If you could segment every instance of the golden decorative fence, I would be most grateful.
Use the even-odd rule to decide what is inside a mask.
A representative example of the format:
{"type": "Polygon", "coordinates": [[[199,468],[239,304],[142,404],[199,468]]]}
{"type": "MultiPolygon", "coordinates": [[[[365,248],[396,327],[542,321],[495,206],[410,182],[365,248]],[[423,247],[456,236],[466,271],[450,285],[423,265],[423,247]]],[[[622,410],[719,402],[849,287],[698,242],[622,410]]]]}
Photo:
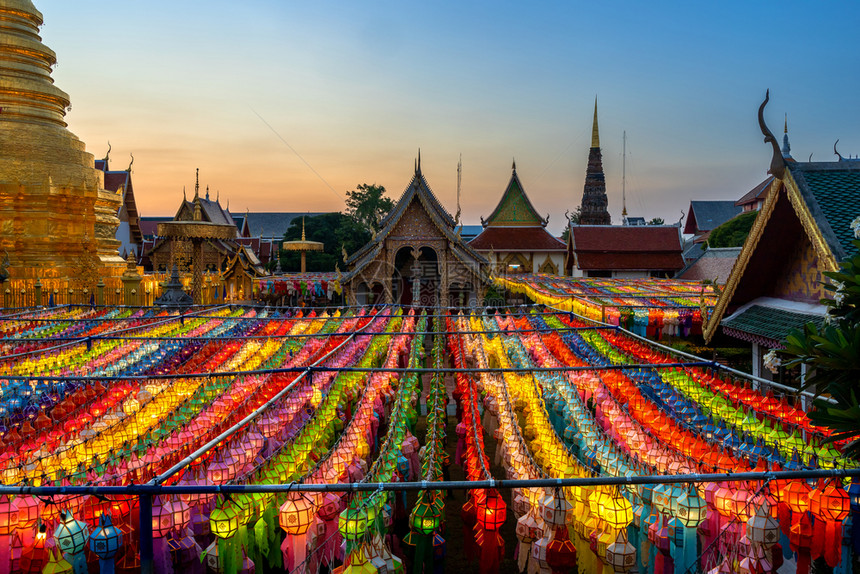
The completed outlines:
{"type": "MultiPolygon", "coordinates": [[[[8,280],[0,285],[0,306],[5,309],[57,305],[151,306],[163,291],[163,285],[170,277],[164,273],[143,274],[138,278],[106,277],[93,284],[87,284],[80,280],[56,279],[20,279],[8,280]]],[[[203,296],[203,304],[214,304],[223,301],[223,282],[219,275],[207,274],[204,279],[203,296]]],[[[191,274],[179,278],[186,292],[191,293],[191,274]]]]}

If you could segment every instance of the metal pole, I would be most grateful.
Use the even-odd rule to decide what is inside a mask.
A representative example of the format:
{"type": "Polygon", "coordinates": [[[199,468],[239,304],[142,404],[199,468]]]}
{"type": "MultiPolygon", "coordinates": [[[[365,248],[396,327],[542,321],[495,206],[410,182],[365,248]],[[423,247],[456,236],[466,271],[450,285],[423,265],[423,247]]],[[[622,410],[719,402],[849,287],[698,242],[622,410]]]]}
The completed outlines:
{"type": "Polygon", "coordinates": [[[152,494],[141,494],[139,497],[139,518],[140,540],[140,552],[141,574],[154,574],[153,561],[154,552],[153,547],[152,516],[152,494]]]}

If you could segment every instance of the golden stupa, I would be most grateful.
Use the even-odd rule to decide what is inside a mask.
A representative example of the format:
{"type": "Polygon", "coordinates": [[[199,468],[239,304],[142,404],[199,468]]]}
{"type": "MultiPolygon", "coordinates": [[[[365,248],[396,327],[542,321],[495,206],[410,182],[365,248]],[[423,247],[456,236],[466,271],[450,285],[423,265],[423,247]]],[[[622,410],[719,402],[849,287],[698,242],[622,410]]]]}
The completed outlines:
{"type": "Polygon", "coordinates": [[[86,152],[84,143],[67,129],[64,118],[70,97],[52,83],[51,70],[56,61],[56,54],[43,44],[38,33],[44,18],[29,0],[0,0],[0,262],[8,252],[9,274],[12,279],[71,279],[96,283],[101,276],[119,276],[126,267],[118,252],[120,242],[115,239],[121,196],[104,188],[103,173],[95,168],[93,155],[86,152]]]}

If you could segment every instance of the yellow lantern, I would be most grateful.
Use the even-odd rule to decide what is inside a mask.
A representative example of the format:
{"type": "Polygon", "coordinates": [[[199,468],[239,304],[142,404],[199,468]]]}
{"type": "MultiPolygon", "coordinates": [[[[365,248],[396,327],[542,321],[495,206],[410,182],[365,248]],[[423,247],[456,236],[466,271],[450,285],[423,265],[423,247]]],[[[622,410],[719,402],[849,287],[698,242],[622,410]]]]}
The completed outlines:
{"type": "Polygon", "coordinates": [[[611,495],[605,494],[599,498],[598,505],[598,514],[602,521],[617,530],[625,528],[633,520],[633,513],[632,506],[628,500],[619,494],[616,488],[611,495]]]}

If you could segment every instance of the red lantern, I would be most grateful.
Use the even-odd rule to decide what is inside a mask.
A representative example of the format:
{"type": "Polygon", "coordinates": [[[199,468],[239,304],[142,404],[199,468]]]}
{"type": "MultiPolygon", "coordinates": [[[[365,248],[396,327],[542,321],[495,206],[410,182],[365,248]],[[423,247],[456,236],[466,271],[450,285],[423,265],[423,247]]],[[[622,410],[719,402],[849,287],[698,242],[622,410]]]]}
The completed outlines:
{"type": "Polygon", "coordinates": [[[477,512],[477,520],[479,525],[486,530],[498,530],[506,520],[506,506],[503,499],[495,489],[487,491],[486,498],[484,505],[479,506],[477,512]]]}
{"type": "Polygon", "coordinates": [[[570,540],[567,528],[563,526],[557,526],[552,538],[546,548],[546,560],[553,572],[566,572],[572,569],[576,564],[576,551],[574,545],[570,540]]]}

